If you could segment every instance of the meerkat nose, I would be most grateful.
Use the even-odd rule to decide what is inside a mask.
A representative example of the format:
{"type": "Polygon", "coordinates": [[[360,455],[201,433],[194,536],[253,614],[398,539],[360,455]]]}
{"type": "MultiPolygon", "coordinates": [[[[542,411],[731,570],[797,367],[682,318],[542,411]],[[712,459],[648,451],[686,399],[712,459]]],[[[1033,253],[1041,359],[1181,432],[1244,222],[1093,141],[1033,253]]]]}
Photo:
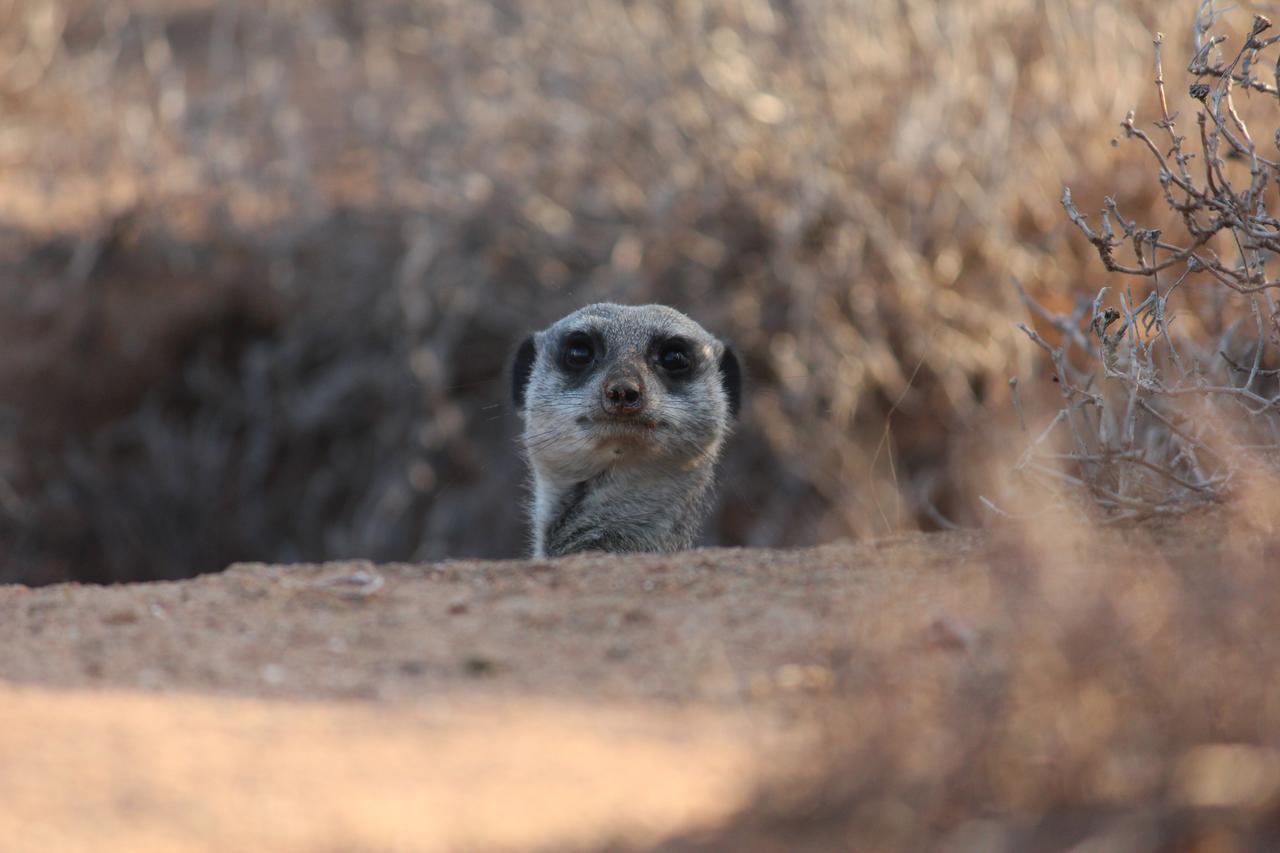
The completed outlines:
{"type": "Polygon", "coordinates": [[[642,383],[638,379],[631,377],[609,377],[605,382],[603,389],[603,401],[606,410],[612,413],[623,414],[633,414],[638,412],[642,409],[644,404],[642,383]]]}

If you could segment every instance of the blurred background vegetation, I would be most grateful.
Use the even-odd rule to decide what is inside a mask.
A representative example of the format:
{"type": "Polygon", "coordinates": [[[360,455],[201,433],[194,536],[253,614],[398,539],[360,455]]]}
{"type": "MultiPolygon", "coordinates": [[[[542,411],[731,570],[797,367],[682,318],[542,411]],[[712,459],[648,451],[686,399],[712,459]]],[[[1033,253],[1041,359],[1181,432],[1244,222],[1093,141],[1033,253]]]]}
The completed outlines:
{"type": "Polygon", "coordinates": [[[1159,0],[863,0],[668,0],[526,4],[500,0],[215,3],[186,0],[13,2],[0,5],[0,581],[115,580],[190,576],[237,560],[424,559],[516,556],[524,551],[523,476],[502,371],[520,336],[589,301],[666,302],[738,345],[750,379],[743,420],[725,459],[721,506],[705,537],[708,544],[785,545],[982,520],[976,499],[1014,375],[1031,403],[1050,379],[1015,323],[1027,319],[1014,279],[1048,307],[1064,308],[1107,282],[1093,249],[1072,230],[1058,203],[1064,182],[1092,209],[1110,192],[1139,220],[1160,204],[1143,151],[1108,146],[1127,110],[1151,105],[1151,33],[1167,31],[1166,66],[1179,105],[1193,7],[1172,16],[1159,0]]]}

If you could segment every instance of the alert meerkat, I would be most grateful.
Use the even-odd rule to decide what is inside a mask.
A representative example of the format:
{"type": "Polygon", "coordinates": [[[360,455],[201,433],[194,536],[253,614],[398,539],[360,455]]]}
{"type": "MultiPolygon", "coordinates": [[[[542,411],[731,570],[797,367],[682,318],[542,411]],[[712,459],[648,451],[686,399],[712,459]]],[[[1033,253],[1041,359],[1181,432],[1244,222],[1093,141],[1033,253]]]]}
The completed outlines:
{"type": "Polygon", "coordinates": [[[532,477],[531,528],[534,556],[548,557],[588,550],[665,552],[690,548],[712,501],[716,462],[740,406],[741,374],[735,352],[684,314],[663,305],[628,306],[604,303],[588,305],[524,340],[516,354],[512,373],[514,401],[523,421],[522,445],[532,477]]]}

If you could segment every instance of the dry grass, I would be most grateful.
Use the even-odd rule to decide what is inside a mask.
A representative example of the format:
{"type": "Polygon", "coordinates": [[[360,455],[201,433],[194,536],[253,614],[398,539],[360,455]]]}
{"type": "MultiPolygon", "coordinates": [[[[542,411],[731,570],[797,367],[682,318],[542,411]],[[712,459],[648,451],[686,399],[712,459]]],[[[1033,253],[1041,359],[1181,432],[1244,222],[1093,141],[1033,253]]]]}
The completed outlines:
{"type": "Polygon", "coordinates": [[[509,345],[523,332],[592,299],[671,302],[738,343],[751,379],[744,421],[726,462],[724,498],[708,539],[728,544],[786,544],[980,519],[985,460],[1015,374],[1028,407],[1053,387],[1014,324],[1025,317],[1011,278],[1055,311],[1109,281],[1057,205],[1064,181],[1085,201],[1114,191],[1129,216],[1145,219],[1161,202],[1142,151],[1105,146],[1128,109],[1150,110],[1150,32],[1165,28],[1170,62],[1190,45],[1190,13],[1157,21],[1160,2],[776,3],[580,3],[553,9],[497,3],[172,3],[17,3],[4,6],[0,175],[4,286],[0,489],[6,578],[178,576],[240,559],[403,558],[517,554],[523,538],[511,494],[521,478],[501,375],[509,345]]]}

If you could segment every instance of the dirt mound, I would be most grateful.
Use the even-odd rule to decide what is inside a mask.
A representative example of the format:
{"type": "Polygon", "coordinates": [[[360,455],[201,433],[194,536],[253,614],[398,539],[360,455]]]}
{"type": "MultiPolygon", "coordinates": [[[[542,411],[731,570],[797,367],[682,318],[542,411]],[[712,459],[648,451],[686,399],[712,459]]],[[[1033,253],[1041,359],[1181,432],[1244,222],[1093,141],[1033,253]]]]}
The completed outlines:
{"type": "Polygon", "coordinates": [[[0,588],[0,699],[7,721],[0,735],[0,832],[34,849],[524,849],[607,844],[731,847],[799,843],[909,850],[947,841],[958,849],[1030,849],[1123,829],[1140,842],[1217,833],[1255,841],[1280,798],[1279,694],[1268,674],[1280,660],[1274,573],[1280,554],[1276,532],[1217,515],[1146,530],[920,534],[798,551],[714,550],[675,555],[419,565],[246,565],[188,581],[109,587],[0,588]]]}

